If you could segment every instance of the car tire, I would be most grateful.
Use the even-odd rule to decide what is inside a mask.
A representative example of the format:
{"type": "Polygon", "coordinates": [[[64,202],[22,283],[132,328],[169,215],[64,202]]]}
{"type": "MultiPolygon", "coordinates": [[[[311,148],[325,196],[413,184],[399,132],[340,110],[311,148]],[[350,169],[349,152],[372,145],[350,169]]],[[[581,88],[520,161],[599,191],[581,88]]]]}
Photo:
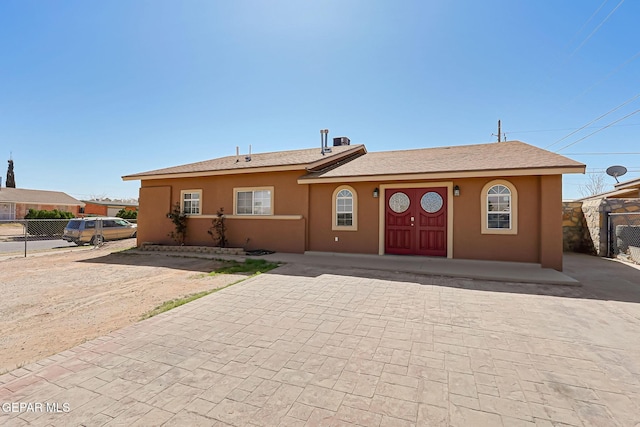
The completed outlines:
{"type": "Polygon", "coordinates": [[[134,238],[138,237],[137,236],[137,231],[133,233],[131,237],[134,238]]]}
{"type": "Polygon", "coordinates": [[[92,245],[96,246],[100,245],[104,243],[104,239],[102,235],[97,235],[92,238],[91,243],[92,245]]]}

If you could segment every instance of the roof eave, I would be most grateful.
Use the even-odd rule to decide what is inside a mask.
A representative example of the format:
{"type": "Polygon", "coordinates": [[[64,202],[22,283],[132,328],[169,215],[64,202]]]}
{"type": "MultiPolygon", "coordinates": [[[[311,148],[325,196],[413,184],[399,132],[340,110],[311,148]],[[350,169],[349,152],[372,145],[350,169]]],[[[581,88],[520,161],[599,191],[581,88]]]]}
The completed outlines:
{"type": "Polygon", "coordinates": [[[306,170],[310,172],[319,171],[326,168],[331,165],[344,159],[352,156],[356,154],[365,154],[367,153],[366,149],[364,145],[359,145],[345,151],[341,153],[335,154],[318,160],[307,165],[306,170]]]}
{"type": "Polygon", "coordinates": [[[317,177],[302,177],[298,179],[298,184],[328,183],[343,182],[391,181],[422,180],[468,178],[500,176],[521,176],[544,175],[559,175],[573,173],[585,173],[586,165],[574,165],[568,166],[537,168],[502,169],[496,170],[478,170],[435,172],[390,174],[364,175],[317,177]]]}
{"type": "Polygon", "coordinates": [[[168,179],[181,178],[206,177],[206,176],[229,175],[251,173],[278,172],[300,170],[302,171],[306,169],[307,163],[301,164],[278,166],[266,166],[236,169],[230,169],[207,171],[185,172],[143,175],[143,174],[126,175],[122,177],[123,181],[168,179]]]}

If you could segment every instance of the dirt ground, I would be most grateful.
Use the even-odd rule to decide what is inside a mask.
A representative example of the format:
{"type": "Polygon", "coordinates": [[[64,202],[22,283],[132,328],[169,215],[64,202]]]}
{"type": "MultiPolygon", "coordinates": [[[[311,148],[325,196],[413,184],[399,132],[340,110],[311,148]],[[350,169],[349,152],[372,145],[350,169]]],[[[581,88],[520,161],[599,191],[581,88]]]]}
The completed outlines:
{"type": "Polygon", "coordinates": [[[18,236],[22,236],[24,233],[24,226],[20,224],[12,223],[2,223],[0,226],[0,241],[10,240],[14,237],[18,236]]]}
{"type": "Polygon", "coordinates": [[[4,260],[0,260],[0,373],[65,350],[81,343],[138,321],[142,315],[166,301],[190,294],[227,285],[244,277],[240,275],[205,276],[201,274],[215,270],[221,263],[211,260],[170,257],[155,254],[143,255],[118,253],[135,245],[135,238],[116,242],[110,242],[97,249],[85,248],[69,252],[4,260]]]}

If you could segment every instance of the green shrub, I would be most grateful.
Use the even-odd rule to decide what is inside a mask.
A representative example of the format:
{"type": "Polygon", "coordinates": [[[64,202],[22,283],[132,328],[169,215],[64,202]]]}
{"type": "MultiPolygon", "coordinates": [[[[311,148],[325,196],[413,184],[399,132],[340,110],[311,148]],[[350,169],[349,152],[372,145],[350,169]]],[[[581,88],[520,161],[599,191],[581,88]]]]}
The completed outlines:
{"type": "Polygon", "coordinates": [[[137,219],[137,210],[127,210],[123,208],[116,215],[116,217],[122,218],[127,220],[132,219],[137,219]]]}
{"type": "Polygon", "coordinates": [[[70,212],[66,211],[62,211],[55,209],[50,211],[46,210],[29,209],[28,213],[25,215],[25,219],[70,219],[76,217],[70,212]]]}
{"type": "Polygon", "coordinates": [[[187,215],[181,211],[181,207],[179,203],[176,202],[171,212],[166,215],[171,220],[174,225],[175,231],[170,232],[168,235],[170,237],[180,245],[184,245],[186,237],[187,231],[187,215]]]}
{"type": "Polygon", "coordinates": [[[226,229],[224,213],[224,209],[222,207],[216,212],[217,217],[212,220],[212,226],[206,231],[218,245],[223,248],[227,246],[228,242],[226,235],[226,229]]]}
{"type": "Polygon", "coordinates": [[[29,209],[28,213],[25,215],[25,219],[35,219],[40,221],[27,221],[27,234],[34,236],[38,236],[55,237],[62,236],[64,229],[69,222],[60,220],[69,219],[76,217],[70,212],[62,211],[55,209],[50,211],[44,210],[29,209]]]}

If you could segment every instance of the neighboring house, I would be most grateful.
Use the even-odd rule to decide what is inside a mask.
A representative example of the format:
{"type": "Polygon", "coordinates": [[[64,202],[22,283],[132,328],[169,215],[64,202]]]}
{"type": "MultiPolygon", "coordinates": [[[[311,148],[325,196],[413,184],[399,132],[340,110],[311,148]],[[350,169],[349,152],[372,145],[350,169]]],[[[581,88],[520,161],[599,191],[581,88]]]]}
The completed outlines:
{"type": "Polygon", "coordinates": [[[23,219],[30,209],[43,210],[57,210],[70,212],[77,216],[84,203],[62,192],[13,188],[8,188],[4,187],[0,189],[0,220],[6,220],[23,219]]]}
{"type": "Polygon", "coordinates": [[[583,201],[597,199],[635,199],[640,198],[640,178],[630,180],[614,184],[614,190],[589,196],[574,201],[583,201]]]}
{"type": "Polygon", "coordinates": [[[616,256],[624,252],[628,246],[640,247],[640,177],[615,184],[613,190],[601,193],[564,203],[564,233],[565,249],[593,253],[602,256],[616,256]],[[629,226],[633,227],[630,235],[622,229],[629,226]]]}
{"type": "Polygon", "coordinates": [[[347,138],[334,138],[334,147],[324,154],[319,148],[227,157],[124,176],[123,180],[141,180],[138,242],[171,243],[168,235],[174,227],[166,215],[177,202],[188,216],[187,244],[214,244],[207,232],[219,208],[224,208],[229,245],[239,247],[301,253],[308,251],[340,253],[425,255],[465,259],[527,262],[562,270],[562,173],[584,173],[585,165],[562,156],[518,141],[473,145],[368,153],[363,145],[350,145],[347,138]]]}
{"type": "Polygon", "coordinates": [[[85,216],[91,216],[95,215],[100,216],[115,216],[122,209],[133,211],[138,211],[138,203],[129,203],[118,201],[90,200],[84,200],[82,201],[85,205],[81,213],[85,216]]]}

